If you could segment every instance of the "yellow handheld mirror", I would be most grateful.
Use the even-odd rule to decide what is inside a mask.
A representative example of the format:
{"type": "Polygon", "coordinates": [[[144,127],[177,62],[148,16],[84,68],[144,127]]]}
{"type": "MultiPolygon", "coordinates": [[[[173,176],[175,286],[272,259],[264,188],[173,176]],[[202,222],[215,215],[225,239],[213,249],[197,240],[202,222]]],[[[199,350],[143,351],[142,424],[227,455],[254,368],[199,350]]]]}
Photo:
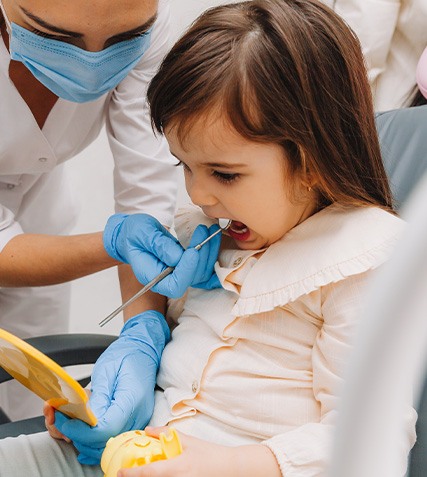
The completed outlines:
{"type": "Polygon", "coordinates": [[[89,407],[87,394],[77,381],[73,378],[60,366],[46,355],[14,335],[0,328],[0,366],[18,381],[52,406],[66,415],[73,418],[77,418],[93,426],[97,424],[97,419],[89,407]]]}

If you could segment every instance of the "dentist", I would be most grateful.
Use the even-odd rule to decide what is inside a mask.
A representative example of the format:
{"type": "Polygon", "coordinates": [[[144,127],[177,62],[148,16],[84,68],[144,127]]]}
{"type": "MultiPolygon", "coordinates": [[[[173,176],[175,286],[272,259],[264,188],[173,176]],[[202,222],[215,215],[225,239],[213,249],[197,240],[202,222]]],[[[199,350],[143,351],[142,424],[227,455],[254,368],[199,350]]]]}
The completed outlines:
{"type": "MultiPolygon", "coordinates": [[[[68,325],[69,281],[119,264],[122,297],[125,301],[166,266],[176,266],[175,272],[157,286],[156,292],[169,296],[180,296],[188,286],[212,287],[217,285],[213,269],[219,245],[219,236],[200,251],[184,250],[165,228],[172,225],[176,194],[176,182],[174,162],[163,139],[154,137],[151,127],[145,97],[146,89],[168,47],[169,25],[169,2],[165,0],[93,0],[0,0],[0,326],[22,337],[67,332],[68,325]],[[114,187],[117,214],[109,219],[105,231],[73,236],[67,235],[75,219],[72,195],[64,176],[63,163],[80,152],[96,138],[105,124],[115,164],[114,187]]],[[[91,405],[100,422],[85,441],[94,442],[95,449],[82,450],[82,463],[95,461],[109,436],[137,427],[144,427],[151,414],[156,373],[162,350],[169,337],[169,330],[164,319],[165,297],[152,292],[128,307],[125,313],[125,325],[119,338],[101,357],[93,372],[91,405]]],[[[3,396],[1,404],[12,417],[24,417],[25,401],[19,409],[16,398],[8,407],[8,396],[3,396]]],[[[195,232],[194,245],[205,238],[213,231],[201,227],[195,232]]]]}

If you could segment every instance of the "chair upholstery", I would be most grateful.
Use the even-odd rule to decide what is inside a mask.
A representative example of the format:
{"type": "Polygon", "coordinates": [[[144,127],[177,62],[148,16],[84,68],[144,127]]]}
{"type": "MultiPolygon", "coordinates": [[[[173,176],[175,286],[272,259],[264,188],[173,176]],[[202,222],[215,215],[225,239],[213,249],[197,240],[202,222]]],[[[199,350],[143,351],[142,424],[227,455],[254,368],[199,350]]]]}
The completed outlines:
{"type": "Polygon", "coordinates": [[[377,114],[376,121],[384,164],[388,174],[397,209],[401,207],[427,169],[427,105],[418,107],[401,109],[377,114]]]}
{"type": "Polygon", "coordinates": [[[426,379],[417,410],[418,414],[417,426],[417,442],[411,452],[409,466],[409,472],[408,477],[427,477],[427,379],[426,379]]]}
{"type": "MultiPolygon", "coordinates": [[[[395,110],[377,114],[376,121],[384,164],[389,178],[397,210],[401,209],[408,197],[419,181],[427,171],[427,105],[417,107],[395,110]]],[[[417,442],[412,451],[410,457],[408,477],[427,477],[427,379],[426,379],[417,410],[418,414],[417,427],[417,442]]]]}

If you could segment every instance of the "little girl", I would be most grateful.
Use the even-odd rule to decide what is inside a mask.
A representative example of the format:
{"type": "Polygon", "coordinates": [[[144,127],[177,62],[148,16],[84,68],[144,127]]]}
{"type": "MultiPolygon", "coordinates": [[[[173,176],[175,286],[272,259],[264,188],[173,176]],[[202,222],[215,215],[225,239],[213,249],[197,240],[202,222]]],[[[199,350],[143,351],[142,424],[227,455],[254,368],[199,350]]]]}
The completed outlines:
{"type": "MultiPolygon", "coordinates": [[[[156,131],[166,136],[172,152],[184,169],[186,188],[195,206],[178,214],[176,225],[179,240],[186,248],[198,223],[211,224],[219,218],[232,219],[215,267],[222,287],[207,291],[191,288],[182,299],[169,301],[168,317],[174,333],[162,356],[151,426],[173,425],[179,432],[185,450],[181,457],[119,472],[120,477],[299,476],[324,476],[327,471],[344,370],[362,312],[366,287],[374,270],[388,258],[404,225],[394,213],[387,179],[381,160],[368,82],[358,41],[341,19],[317,0],[256,0],[214,8],[201,16],[167,56],[147,92],[156,131]]],[[[74,475],[103,475],[99,468],[78,465],[72,445],[40,435],[0,441],[1,475],[35,475],[36,466],[43,476],[74,475]],[[13,463],[4,474],[4,461],[13,463]],[[24,450],[31,449],[31,460],[24,450]]],[[[405,474],[407,455],[414,442],[415,412],[409,407],[406,427],[401,437],[400,473],[405,474]]],[[[62,426],[61,432],[78,442],[77,426],[62,426]]],[[[159,428],[149,430],[157,436],[159,428]]]]}

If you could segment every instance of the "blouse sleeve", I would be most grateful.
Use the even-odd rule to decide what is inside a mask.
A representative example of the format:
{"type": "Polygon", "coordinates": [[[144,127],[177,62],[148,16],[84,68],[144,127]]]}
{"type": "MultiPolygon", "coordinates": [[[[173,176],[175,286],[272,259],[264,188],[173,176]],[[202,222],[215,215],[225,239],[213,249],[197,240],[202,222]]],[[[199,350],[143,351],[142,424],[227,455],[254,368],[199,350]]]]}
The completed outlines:
{"type": "Polygon", "coordinates": [[[331,3],[333,8],[348,24],[353,29],[360,41],[367,64],[369,79],[372,85],[385,69],[388,55],[390,50],[392,40],[398,21],[401,4],[401,0],[330,0],[324,3],[331,3]]]}
{"type": "Polygon", "coordinates": [[[166,226],[172,226],[177,192],[177,170],[165,139],[155,135],[152,129],[148,105],[146,99],[147,88],[169,47],[170,22],[169,0],[160,0],[158,17],[153,28],[150,47],[137,65],[117,87],[112,94],[111,100],[107,110],[106,129],[115,164],[114,175],[114,186],[116,211],[126,213],[142,212],[151,214],[166,226]]]}
{"type": "MultiPolygon", "coordinates": [[[[263,442],[276,455],[283,477],[304,477],[325,476],[331,455],[334,428],[339,400],[339,391],[343,382],[343,373],[352,346],[363,305],[363,290],[371,272],[365,272],[325,286],[322,290],[322,311],[324,322],[319,332],[312,350],[313,393],[320,406],[320,421],[316,423],[309,423],[277,436],[263,442]]],[[[406,413],[406,431],[402,434],[400,463],[402,476],[405,474],[408,454],[415,441],[415,429],[416,413],[409,404],[406,413]]]]}

